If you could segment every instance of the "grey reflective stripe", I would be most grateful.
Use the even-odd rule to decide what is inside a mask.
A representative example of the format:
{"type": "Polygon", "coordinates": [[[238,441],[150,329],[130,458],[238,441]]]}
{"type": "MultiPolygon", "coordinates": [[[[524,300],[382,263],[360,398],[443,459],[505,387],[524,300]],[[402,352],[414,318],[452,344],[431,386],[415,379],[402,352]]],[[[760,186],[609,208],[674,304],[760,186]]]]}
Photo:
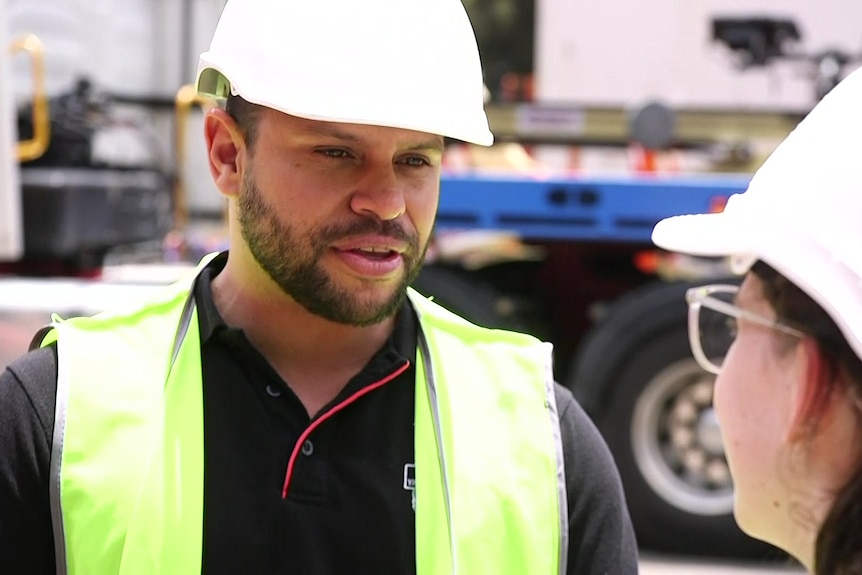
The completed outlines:
{"type": "Polygon", "coordinates": [[[58,370],[55,413],[49,473],[49,499],[54,540],[56,571],[58,575],[67,575],[67,563],[65,539],[61,501],[61,467],[67,411],[69,398],[69,388],[68,373],[60,353],[60,345],[58,340],[57,347],[57,372],[58,370]]]}
{"type": "Polygon", "coordinates": [[[188,295],[184,305],[173,343],[170,363],[165,383],[166,385],[191,323],[196,304],[193,290],[188,295]]]}
{"type": "MultiPolygon", "coordinates": [[[[437,441],[438,455],[440,463],[449,537],[449,541],[452,564],[452,574],[457,573],[457,564],[454,528],[452,522],[452,510],[446,458],[443,448],[443,438],[435,382],[428,343],[422,330],[420,321],[420,327],[418,336],[420,353],[423,361],[425,376],[437,441]]],[[[421,489],[421,485],[416,488],[421,489]]]]}
{"type": "Polygon", "coordinates": [[[544,343],[547,353],[545,381],[545,393],[554,441],[557,467],[557,484],[560,528],[559,555],[559,575],[566,575],[567,566],[569,537],[568,505],[562,441],[559,414],[556,402],[555,387],[555,381],[553,371],[553,349],[551,343],[544,343]]]}

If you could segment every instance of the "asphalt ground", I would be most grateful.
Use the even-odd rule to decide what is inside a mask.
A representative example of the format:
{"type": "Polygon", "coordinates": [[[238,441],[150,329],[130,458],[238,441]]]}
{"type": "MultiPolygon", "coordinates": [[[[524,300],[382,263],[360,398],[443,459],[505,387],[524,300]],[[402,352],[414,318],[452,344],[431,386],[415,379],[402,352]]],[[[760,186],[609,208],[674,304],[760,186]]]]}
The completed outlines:
{"type": "Polygon", "coordinates": [[[703,558],[691,558],[652,554],[646,551],[641,555],[640,568],[640,575],[802,575],[806,572],[797,564],[789,559],[770,562],[730,561],[726,560],[703,558]]]}

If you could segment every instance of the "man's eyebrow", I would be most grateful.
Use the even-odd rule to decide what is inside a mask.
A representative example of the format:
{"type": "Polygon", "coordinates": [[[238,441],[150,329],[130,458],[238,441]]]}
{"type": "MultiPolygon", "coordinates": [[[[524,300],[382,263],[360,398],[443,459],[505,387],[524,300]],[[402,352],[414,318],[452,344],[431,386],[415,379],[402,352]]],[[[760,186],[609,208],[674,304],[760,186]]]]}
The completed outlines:
{"type": "MultiPolygon", "coordinates": [[[[351,132],[345,131],[333,126],[316,126],[308,132],[314,135],[330,137],[344,141],[354,143],[360,143],[364,140],[351,132]]],[[[438,136],[427,140],[406,145],[403,149],[406,151],[423,151],[427,150],[436,151],[442,153],[445,149],[443,138],[438,136]]]]}
{"type": "Polygon", "coordinates": [[[444,144],[443,139],[438,137],[433,139],[422,142],[418,142],[410,145],[405,148],[405,151],[424,151],[428,150],[442,153],[444,150],[444,144]]]}
{"type": "Polygon", "coordinates": [[[309,129],[308,132],[313,135],[326,136],[355,143],[358,143],[362,141],[359,137],[349,132],[341,130],[332,126],[316,126],[312,129],[309,129]]]}

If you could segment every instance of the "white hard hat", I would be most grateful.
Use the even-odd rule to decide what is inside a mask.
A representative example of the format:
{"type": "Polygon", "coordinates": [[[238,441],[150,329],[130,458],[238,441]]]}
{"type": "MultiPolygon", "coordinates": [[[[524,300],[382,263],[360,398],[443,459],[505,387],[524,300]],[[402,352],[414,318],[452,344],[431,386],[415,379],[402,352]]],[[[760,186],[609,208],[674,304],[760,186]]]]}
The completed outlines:
{"type": "Polygon", "coordinates": [[[429,133],[483,145],[493,143],[483,105],[484,85],[475,35],[461,0],[229,0],[224,7],[208,52],[201,54],[196,83],[200,94],[223,99],[231,92],[250,102],[306,119],[396,127],[429,133]]]}
{"type": "Polygon", "coordinates": [[[722,213],[678,216],[660,221],[653,230],[652,239],[659,246],[673,251],[706,256],[731,256],[737,273],[745,273],[756,260],[762,260],[783,274],[827,311],[858,356],[862,357],[862,72],[862,68],[851,74],[824,98],[777,148],[755,174],[746,192],[731,197],[722,213]]]}

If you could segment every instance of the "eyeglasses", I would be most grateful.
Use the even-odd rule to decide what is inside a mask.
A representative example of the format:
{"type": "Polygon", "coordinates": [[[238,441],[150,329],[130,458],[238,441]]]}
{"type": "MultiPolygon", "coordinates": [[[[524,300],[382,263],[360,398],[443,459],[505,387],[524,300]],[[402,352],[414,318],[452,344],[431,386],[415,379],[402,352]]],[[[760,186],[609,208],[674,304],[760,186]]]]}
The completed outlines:
{"type": "Polygon", "coordinates": [[[711,373],[716,374],[720,372],[723,360],[736,336],[738,320],[743,319],[800,338],[806,335],[802,332],[778,321],[767,318],[739,307],[734,303],[734,299],[739,290],[738,286],[717,284],[687,289],[686,300],[689,306],[688,323],[690,345],[694,357],[702,368],[711,373]]]}

